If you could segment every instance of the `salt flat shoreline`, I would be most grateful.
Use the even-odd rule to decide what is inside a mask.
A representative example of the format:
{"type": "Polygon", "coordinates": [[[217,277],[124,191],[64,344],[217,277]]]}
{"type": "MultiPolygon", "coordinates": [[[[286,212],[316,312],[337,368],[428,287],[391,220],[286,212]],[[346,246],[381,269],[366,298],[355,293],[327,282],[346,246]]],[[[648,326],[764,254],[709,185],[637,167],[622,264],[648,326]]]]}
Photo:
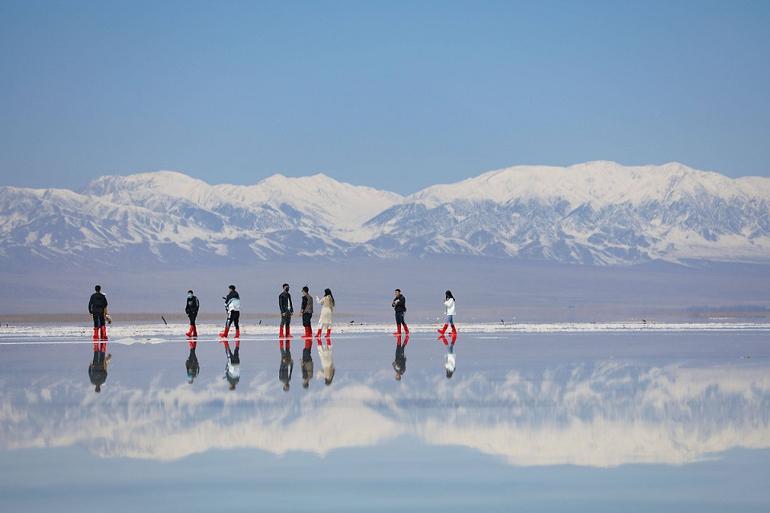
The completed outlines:
{"type": "MultiPolygon", "coordinates": [[[[476,323],[458,324],[458,333],[481,334],[576,333],[689,332],[732,332],[737,331],[770,332],[770,322],[643,322],[631,321],[627,322],[571,322],[549,323],[476,323]]],[[[0,339],[33,338],[75,338],[91,336],[91,326],[84,322],[76,324],[53,324],[43,323],[27,325],[9,325],[0,327],[0,339]]],[[[157,323],[114,324],[108,328],[110,338],[114,340],[134,338],[183,339],[188,326],[184,323],[171,323],[165,325],[157,323]]],[[[363,334],[391,334],[395,326],[388,323],[348,323],[335,325],[332,332],[332,336],[363,334]]],[[[241,324],[241,339],[252,337],[276,338],[278,327],[271,324],[241,324]]],[[[221,323],[198,323],[199,338],[215,338],[222,328],[221,323]]],[[[416,323],[409,326],[411,335],[436,334],[437,324],[416,323]]],[[[294,338],[301,338],[302,326],[294,324],[294,338]]]]}

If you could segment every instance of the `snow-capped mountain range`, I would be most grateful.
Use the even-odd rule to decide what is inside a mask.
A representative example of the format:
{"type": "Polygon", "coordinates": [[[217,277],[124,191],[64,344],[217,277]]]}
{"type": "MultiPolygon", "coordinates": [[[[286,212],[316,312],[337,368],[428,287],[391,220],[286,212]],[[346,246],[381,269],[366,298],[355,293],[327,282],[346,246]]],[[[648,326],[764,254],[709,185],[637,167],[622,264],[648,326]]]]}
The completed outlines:
{"type": "Polygon", "coordinates": [[[625,166],[612,162],[597,161],[565,167],[519,166],[493,171],[457,183],[432,186],[408,196],[340,182],[322,174],[294,179],[277,174],[250,186],[214,185],[171,171],[98,178],[81,191],[0,187],[0,261],[12,262],[59,261],[108,264],[194,262],[198,263],[245,262],[291,255],[338,257],[351,255],[380,257],[425,256],[436,254],[485,255],[604,265],[637,263],[652,260],[693,260],[770,262],[770,178],[750,177],[731,179],[718,173],[695,170],[676,162],[657,166],[625,166]]]}

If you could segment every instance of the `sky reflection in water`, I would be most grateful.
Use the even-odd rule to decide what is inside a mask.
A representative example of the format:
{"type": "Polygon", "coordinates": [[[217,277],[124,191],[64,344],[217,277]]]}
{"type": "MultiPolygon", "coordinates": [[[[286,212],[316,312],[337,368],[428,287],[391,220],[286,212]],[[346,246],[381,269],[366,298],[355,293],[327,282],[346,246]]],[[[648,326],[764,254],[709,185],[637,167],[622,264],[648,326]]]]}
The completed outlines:
{"type": "MultiPolygon", "coordinates": [[[[230,340],[230,362],[225,346],[207,339],[198,343],[193,354],[187,341],[147,346],[107,345],[112,356],[106,380],[97,395],[86,371],[92,357],[90,345],[2,346],[0,421],[1,506],[35,506],[38,511],[48,510],[46,499],[88,487],[88,479],[99,481],[97,496],[121,485],[135,506],[160,493],[156,488],[171,477],[163,473],[151,487],[137,476],[150,477],[159,463],[173,471],[173,483],[194,483],[193,495],[211,490],[220,479],[202,480],[203,475],[230,476],[231,495],[208,502],[251,511],[242,501],[259,496],[265,509],[351,509],[392,504],[421,509],[454,510],[487,503],[558,509],[559,497],[592,511],[619,504],[636,503],[682,511],[712,503],[709,497],[758,511],[769,507],[767,449],[770,445],[770,356],[764,334],[691,334],[460,336],[455,349],[456,373],[446,378],[447,346],[424,334],[397,348],[396,338],[376,335],[333,338],[332,349],[312,343],[312,371],[301,337],[282,350],[278,341],[243,341],[239,347],[238,380],[231,391],[234,341],[230,340]],[[265,487],[282,476],[322,502],[280,499],[280,485],[265,487]],[[654,488],[656,493],[640,494],[634,485],[654,488]],[[191,356],[198,362],[198,374],[189,372],[191,356]],[[600,484],[615,481],[611,491],[600,484]],[[309,388],[303,388],[303,369],[309,388]]],[[[177,499],[189,510],[205,510],[206,500],[192,501],[182,486],[177,499]]]]}

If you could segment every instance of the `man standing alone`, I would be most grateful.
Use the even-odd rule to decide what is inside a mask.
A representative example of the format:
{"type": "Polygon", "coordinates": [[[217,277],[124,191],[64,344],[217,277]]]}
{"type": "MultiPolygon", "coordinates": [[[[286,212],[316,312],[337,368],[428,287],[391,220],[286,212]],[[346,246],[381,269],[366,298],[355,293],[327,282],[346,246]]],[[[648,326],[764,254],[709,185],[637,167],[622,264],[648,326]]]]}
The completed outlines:
{"type": "Polygon", "coordinates": [[[291,338],[290,327],[291,316],[293,313],[293,306],[288,284],[284,283],[282,286],[283,290],[279,295],[279,307],[281,315],[279,334],[279,338],[291,338]],[[285,332],[283,331],[285,326],[285,332]]]}
{"type": "Polygon", "coordinates": [[[101,334],[101,340],[107,340],[107,334],[105,322],[105,316],[108,304],[107,300],[105,295],[101,293],[101,289],[100,285],[95,285],[95,291],[90,298],[88,306],[88,312],[92,315],[94,327],[93,334],[93,340],[99,340],[101,334]]]}
{"type": "Polygon", "coordinates": [[[188,332],[186,334],[187,337],[197,337],[197,333],[196,320],[199,309],[199,302],[198,298],[194,295],[193,290],[188,290],[188,292],[186,304],[185,311],[188,316],[190,325],[188,332]]]}
{"type": "Polygon", "coordinates": [[[397,326],[397,330],[393,335],[401,335],[402,331],[402,324],[405,333],[408,334],[409,330],[404,318],[406,310],[406,300],[400,289],[395,289],[394,299],[392,303],[395,313],[395,317],[397,326]]]}

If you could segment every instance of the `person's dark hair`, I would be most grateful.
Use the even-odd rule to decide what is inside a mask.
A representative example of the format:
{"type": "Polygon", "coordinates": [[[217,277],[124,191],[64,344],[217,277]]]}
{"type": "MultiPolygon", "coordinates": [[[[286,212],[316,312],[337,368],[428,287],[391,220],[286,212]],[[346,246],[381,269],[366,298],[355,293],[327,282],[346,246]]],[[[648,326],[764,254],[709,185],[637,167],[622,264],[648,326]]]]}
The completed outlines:
{"type": "Polygon", "coordinates": [[[95,286],[95,291],[98,292],[100,292],[101,288],[100,284],[95,286]]]}
{"type": "Polygon", "coordinates": [[[231,290],[236,290],[236,289],[235,285],[229,285],[228,289],[229,288],[231,290]]]}
{"type": "Polygon", "coordinates": [[[446,291],[446,296],[445,296],[447,300],[451,298],[452,299],[454,299],[452,292],[449,290],[446,291]]]}
{"type": "Polygon", "coordinates": [[[289,286],[289,284],[288,283],[284,283],[282,286],[282,288],[290,287],[289,286]]]}
{"type": "Polygon", "coordinates": [[[401,289],[397,289],[399,288],[395,289],[395,292],[401,293],[401,289]]]}
{"type": "Polygon", "coordinates": [[[326,296],[330,296],[331,298],[331,302],[333,307],[336,306],[335,300],[331,290],[328,288],[326,288],[324,292],[325,297],[326,296]]]}
{"type": "Polygon", "coordinates": [[[189,289],[191,290],[188,290],[189,295],[190,294],[194,294],[193,290],[189,289]]]}
{"type": "Polygon", "coordinates": [[[304,286],[302,289],[302,291],[307,293],[309,292],[309,288],[308,286],[304,286]]]}

